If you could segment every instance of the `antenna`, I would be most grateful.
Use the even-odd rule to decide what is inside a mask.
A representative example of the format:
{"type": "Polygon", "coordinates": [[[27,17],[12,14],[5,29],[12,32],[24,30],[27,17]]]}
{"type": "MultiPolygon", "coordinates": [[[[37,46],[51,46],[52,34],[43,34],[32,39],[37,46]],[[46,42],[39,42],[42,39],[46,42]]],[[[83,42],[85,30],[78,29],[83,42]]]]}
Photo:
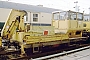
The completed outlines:
{"type": "Polygon", "coordinates": [[[81,7],[76,4],[78,4],[78,1],[75,1],[77,2],[73,2],[77,5],[75,7],[74,7],[76,12],[79,12],[80,9],[78,8],[81,7]]]}

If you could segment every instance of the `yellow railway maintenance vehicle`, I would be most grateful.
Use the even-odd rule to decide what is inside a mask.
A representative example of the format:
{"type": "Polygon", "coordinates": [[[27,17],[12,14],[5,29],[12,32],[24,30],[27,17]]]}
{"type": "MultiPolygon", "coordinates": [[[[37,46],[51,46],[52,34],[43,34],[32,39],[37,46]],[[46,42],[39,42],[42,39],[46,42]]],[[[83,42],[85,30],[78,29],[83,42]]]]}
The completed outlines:
{"type": "Polygon", "coordinates": [[[63,45],[69,45],[73,43],[79,44],[82,41],[84,41],[89,37],[85,36],[86,37],[82,36],[84,28],[83,30],[83,13],[75,12],[71,11],[55,12],[52,13],[52,26],[34,26],[27,24],[28,25],[24,25],[24,15],[28,14],[25,11],[12,9],[9,15],[7,20],[6,21],[1,34],[2,40],[2,47],[4,47],[7,52],[16,51],[20,50],[21,52],[21,54],[25,54],[29,55],[29,54],[41,52],[46,50],[50,50],[48,49],[51,48],[63,45]]]}

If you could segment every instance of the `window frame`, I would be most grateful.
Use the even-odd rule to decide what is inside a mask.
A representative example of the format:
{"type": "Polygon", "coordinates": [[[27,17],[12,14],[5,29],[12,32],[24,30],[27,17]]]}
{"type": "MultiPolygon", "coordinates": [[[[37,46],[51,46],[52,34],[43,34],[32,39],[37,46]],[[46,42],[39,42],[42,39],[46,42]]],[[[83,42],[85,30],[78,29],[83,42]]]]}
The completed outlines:
{"type": "Polygon", "coordinates": [[[38,22],[38,20],[39,14],[37,13],[33,13],[33,22],[38,22]],[[35,15],[36,15],[36,16],[35,17],[35,15]],[[35,19],[37,20],[34,20],[35,19]]]}

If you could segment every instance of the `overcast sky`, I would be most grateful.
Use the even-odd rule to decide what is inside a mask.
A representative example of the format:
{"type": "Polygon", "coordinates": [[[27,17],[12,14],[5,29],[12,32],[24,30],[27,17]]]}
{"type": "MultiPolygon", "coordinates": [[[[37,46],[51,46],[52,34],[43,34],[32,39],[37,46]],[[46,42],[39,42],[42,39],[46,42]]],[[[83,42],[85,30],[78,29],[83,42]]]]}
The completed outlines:
{"type": "MultiPolygon", "coordinates": [[[[76,6],[76,4],[74,2],[78,1],[77,5],[81,7],[79,7],[81,13],[84,9],[85,13],[89,13],[90,1],[90,0],[8,0],[11,2],[21,3],[25,4],[34,5],[43,5],[45,7],[53,8],[65,10],[71,10],[75,11],[75,8],[72,8],[76,6]]],[[[0,0],[3,1],[8,1],[6,0],[0,0]]]]}

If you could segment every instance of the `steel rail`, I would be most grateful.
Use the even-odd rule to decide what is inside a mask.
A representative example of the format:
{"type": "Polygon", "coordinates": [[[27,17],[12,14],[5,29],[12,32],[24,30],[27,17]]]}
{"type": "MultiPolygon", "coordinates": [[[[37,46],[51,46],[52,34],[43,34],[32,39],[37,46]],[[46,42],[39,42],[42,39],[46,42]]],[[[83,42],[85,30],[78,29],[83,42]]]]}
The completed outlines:
{"type": "Polygon", "coordinates": [[[64,51],[64,52],[51,55],[38,58],[33,59],[32,57],[30,60],[43,60],[48,59],[59,56],[65,55],[76,52],[81,51],[87,49],[89,49],[90,47],[90,46],[85,46],[87,47],[84,47],[77,49],[69,51],[64,51]]]}

